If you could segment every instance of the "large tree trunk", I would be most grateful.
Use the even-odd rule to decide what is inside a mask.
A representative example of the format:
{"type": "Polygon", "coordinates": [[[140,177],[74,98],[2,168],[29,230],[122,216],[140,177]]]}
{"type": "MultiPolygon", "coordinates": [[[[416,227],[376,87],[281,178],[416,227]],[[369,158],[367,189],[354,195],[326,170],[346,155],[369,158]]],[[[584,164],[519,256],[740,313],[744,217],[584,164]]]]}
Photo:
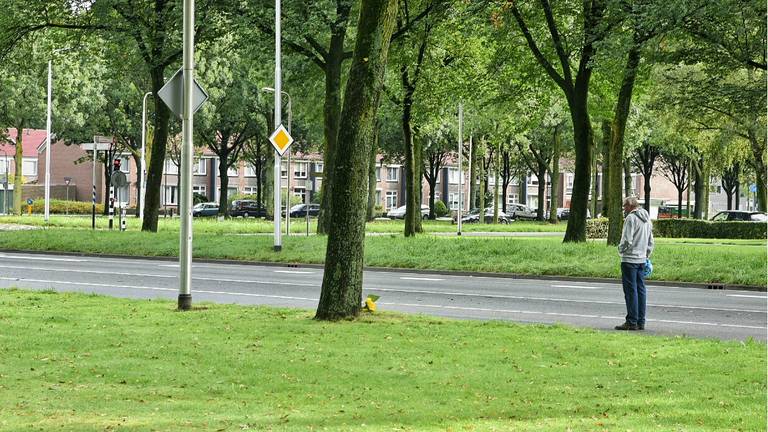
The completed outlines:
{"type": "Polygon", "coordinates": [[[169,132],[168,125],[170,112],[165,103],[161,101],[158,93],[164,84],[164,66],[154,68],[151,72],[152,88],[155,110],[153,139],[151,148],[149,166],[146,182],[146,191],[144,207],[144,219],[142,223],[142,231],[158,232],[158,214],[160,206],[160,195],[166,151],[166,144],[169,132]]]}
{"type": "Polygon", "coordinates": [[[474,156],[477,161],[476,165],[477,171],[477,177],[480,181],[476,188],[476,193],[478,197],[477,201],[478,205],[479,213],[478,223],[483,224],[485,223],[485,207],[486,205],[485,200],[486,180],[487,176],[486,176],[484,160],[486,151],[485,143],[485,139],[482,137],[477,146],[477,150],[473,156],[474,156]]]}
{"type": "Polygon", "coordinates": [[[418,166],[420,146],[413,137],[413,132],[411,124],[413,99],[413,89],[407,85],[407,68],[405,65],[402,72],[403,76],[403,84],[406,88],[402,106],[403,110],[401,119],[405,148],[405,167],[406,209],[404,225],[404,235],[407,237],[413,236],[418,232],[422,232],[420,221],[421,221],[420,201],[421,189],[421,171],[418,166]]]}
{"type": "Polygon", "coordinates": [[[624,158],[623,146],[625,132],[637,70],[640,60],[640,46],[637,42],[629,50],[624,71],[624,75],[617,102],[611,128],[611,144],[609,154],[609,192],[604,191],[604,196],[607,196],[609,224],[607,243],[611,245],[619,245],[623,223],[622,201],[621,194],[621,181],[622,163],[624,163],[625,181],[625,189],[624,196],[630,196],[629,184],[631,180],[628,167],[629,161],[624,158]]]}
{"type": "Polygon", "coordinates": [[[632,185],[631,167],[628,158],[624,158],[623,162],[624,182],[624,196],[628,196],[632,195],[633,183],[632,185]]]}
{"type": "Polygon", "coordinates": [[[325,143],[324,154],[324,168],[320,212],[318,216],[317,234],[327,234],[332,217],[333,207],[331,188],[333,183],[333,175],[336,158],[335,154],[337,145],[341,106],[341,96],[342,64],[344,60],[344,41],[346,33],[346,26],[342,25],[332,32],[325,70],[324,128],[324,139],[325,143]]]}
{"type": "Polygon", "coordinates": [[[561,139],[559,130],[561,125],[557,125],[554,130],[553,135],[552,157],[551,180],[551,189],[549,223],[556,224],[558,223],[557,212],[559,193],[559,185],[560,181],[559,164],[561,141],[561,139]]]}
{"type": "Polygon", "coordinates": [[[569,104],[574,131],[575,157],[574,170],[574,181],[572,191],[571,208],[564,238],[564,242],[586,242],[586,220],[588,199],[589,195],[592,145],[593,136],[587,104],[588,100],[587,95],[588,91],[587,86],[582,86],[576,91],[569,104]]]}
{"type": "Polygon", "coordinates": [[[538,180],[537,195],[538,199],[537,208],[537,215],[536,219],[539,221],[544,221],[545,217],[544,212],[545,212],[546,190],[547,181],[546,180],[546,174],[548,169],[547,165],[540,162],[538,162],[538,169],[537,174],[538,180]]]}
{"type": "Polygon", "coordinates": [[[694,208],[693,217],[696,219],[702,219],[704,213],[703,208],[704,203],[706,186],[707,182],[704,177],[704,161],[702,156],[696,161],[692,161],[693,172],[694,176],[694,208]]]}
{"type": "MultiPolygon", "coordinates": [[[[228,153],[221,153],[220,157],[219,168],[220,188],[219,211],[218,213],[226,218],[229,218],[228,199],[228,153]]],[[[285,205],[289,205],[287,201],[285,205]]],[[[215,191],[213,191],[214,195],[215,197],[215,191]]]]}
{"type": "Polygon", "coordinates": [[[22,215],[22,203],[23,181],[23,142],[24,126],[22,121],[22,125],[16,127],[17,133],[15,145],[14,166],[14,176],[13,211],[15,215],[22,215]]]}
{"type": "Polygon", "coordinates": [[[768,186],[766,183],[766,176],[768,176],[768,172],[764,158],[765,152],[765,139],[764,130],[762,138],[758,138],[757,134],[753,128],[750,128],[748,135],[753,157],[753,164],[756,176],[756,198],[757,210],[763,212],[768,211],[768,186]],[[759,139],[764,141],[762,146],[759,139]]]}
{"type": "Polygon", "coordinates": [[[331,176],[333,185],[328,189],[332,193],[333,219],[329,226],[323,281],[316,319],[333,320],[356,316],[361,309],[362,293],[365,221],[365,203],[367,195],[367,183],[368,163],[378,102],[384,74],[391,35],[393,31],[397,9],[397,0],[362,0],[356,44],[346,91],[341,125],[337,143],[337,163],[331,176]]]}
{"type": "Polygon", "coordinates": [[[602,133],[603,137],[602,148],[602,200],[601,213],[603,217],[608,217],[609,213],[610,191],[610,158],[611,138],[612,134],[611,123],[608,119],[602,120],[602,133]]]}

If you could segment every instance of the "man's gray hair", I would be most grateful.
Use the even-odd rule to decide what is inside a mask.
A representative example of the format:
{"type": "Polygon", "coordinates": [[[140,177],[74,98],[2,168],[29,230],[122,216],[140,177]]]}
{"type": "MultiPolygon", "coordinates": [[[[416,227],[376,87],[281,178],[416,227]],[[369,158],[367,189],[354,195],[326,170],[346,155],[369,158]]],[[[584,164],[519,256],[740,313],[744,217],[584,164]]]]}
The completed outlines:
{"type": "Polygon", "coordinates": [[[633,196],[629,196],[629,197],[624,198],[623,203],[624,205],[628,205],[633,208],[639,207],[638,206],[638,201],[637,197],[633,196]]]}

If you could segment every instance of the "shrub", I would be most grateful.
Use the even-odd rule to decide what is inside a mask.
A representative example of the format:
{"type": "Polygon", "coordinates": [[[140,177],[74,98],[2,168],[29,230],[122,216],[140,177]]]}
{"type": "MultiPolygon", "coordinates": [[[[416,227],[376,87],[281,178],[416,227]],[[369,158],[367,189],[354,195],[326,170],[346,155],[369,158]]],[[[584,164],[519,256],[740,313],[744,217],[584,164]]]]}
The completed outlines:
{"type": "Polygon", "coordinates": [[[375,205],[374,208],[373,214],[374,218],[386,216],[386,212],[383,206],[381,205],[375,205]]]}
{"type": "Polygon", "coordinates": [[[193,205],[206,202],[210,201],[206,198],[208,197],[204,195],[199,193],[193,193],[193,205]]]}
{"type": "MultiPolygon", "coordinates": [[[[86,215],[92,213],[92,202],[57,200],[51,199],[49,203],[49,210],[50,214],[73,214],[86,215]]],[[[32,208],[33,213],[44,213],[44,199],[35,199],[32,208]]],[[[102,214],[104,210],[104,204],[96,204],[96,214],[102,214]]],[[[27,206],[25,201],[22,206],[22,213],[26,214],[27,210],[27,206]]]]}
{"type": "Polygon", "coordinates": [[[434,204],[434,210],[436,217],[443,217],[449,214],[449,210],[445,204],[442,200],[436,200],[434,204]]]}
{"type": "Polygon", "coordinates": [[[597,218],[595,219],[588,219],[586,222],[586,237],[591,239],[600,238],[607,238],[609,222],[608,218],[597,218]]]}
{"type": "Polygon", "coordinates": [[[732,221],[720,222],[714,222],[705,220],[687,219],[659,219],[654,222],[654,235],[659,237],[682,238],[713,238],[736,239],[765,239],[767,234],[767,229],[768,225],[765,223],[732,221]]]}

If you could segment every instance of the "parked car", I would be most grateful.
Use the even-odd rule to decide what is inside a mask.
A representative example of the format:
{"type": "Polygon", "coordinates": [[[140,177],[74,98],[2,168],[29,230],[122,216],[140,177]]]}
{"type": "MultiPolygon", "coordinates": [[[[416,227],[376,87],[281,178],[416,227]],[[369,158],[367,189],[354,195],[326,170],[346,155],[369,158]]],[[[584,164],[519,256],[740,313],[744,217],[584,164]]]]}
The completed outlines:
{"type": "Polygon", "coordinates": [[[527,205],[515,203],[510,203],[507,207],[507,214],[509,218],[513,219],[536,219],[537,215],[537,210],[527,206],[527,205]]]}
{"type": "MultiPolygon", "coordinates": [[[[557,216],[558,220],[568,220],[570,213],[570,208],[557,208],[557,216]]],[[[591,219],[591,212],[588,208],[587,211],[587,219],[591,219]]],[[[547,216],[548,218],[548,214],[547,212],[547,216]]]]}
{"type": "MultiPolygon", "coordinates": [[[[391,210],[387,213],[387,217],[394,219],[404,219],[406,211],[406,206],[402,206],[391,210]]],[[[429,214],[429,205],[421,205],[421,215],[422,219],[428,218],[429,214]]]]}
{"type": "Polygon", "coordinates": [[[712,221],[737,221],[760,222],[764,222],[768,221],[768,214],[762,212],[750,211],[727,210],[725,211],[721,211],[711,218],[712,221]]]}
{"type": "Polygon", "coordinates": [[[240,216],[244,218],[253,217],[266,217],[266,210],[263,206],[259,206],[255,200],[233,200],[230,206],[229,213],[230,217],[236,217],[240,216]]]}
{"type": "MultiPolygon", "coordinates": [[[[473,209],[467,214],[462,216],[462,223],[479,223],[479,209],[473,209]]],[[[485,208],[485,214],[484,219],[485,223],[493,223],[494,211],[492,207],[485,208]]],[[[509,224],[512,220],[509,215],[499,210],[499,217],[498,221],[502,224],[509,224]]],[[[454,215],[453,223],[456,223],[456,218],[454,215]]]]}
{"type": "Polygon", "coordinates": [[[289,213],[291,217],[306,217],[307,213],[307,206],[309,209],[309,216],[318,216],[320,209],[320,204],[298,204],[291,207],[289,213]]]}
{"type": "Polygon", "coordinates": [[[207,217],[214,216],[218,215],[219,207],[218,203],[212,202],[208,202],[196,204],[192,209],[192,217],[207,217]]]}

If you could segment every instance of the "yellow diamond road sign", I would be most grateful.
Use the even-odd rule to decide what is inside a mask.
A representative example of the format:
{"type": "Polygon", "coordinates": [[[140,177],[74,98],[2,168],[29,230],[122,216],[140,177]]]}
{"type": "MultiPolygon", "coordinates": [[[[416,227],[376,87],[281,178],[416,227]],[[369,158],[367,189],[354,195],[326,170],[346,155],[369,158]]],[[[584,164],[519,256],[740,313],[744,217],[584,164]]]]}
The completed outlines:
{"type": "Polygon", "coordinates": [[[270,141],[275,148],[279,155],[282,156],[294,140],[290,135],[284,126],[281,124],[273,133],[269,138],[270,141]]]}

